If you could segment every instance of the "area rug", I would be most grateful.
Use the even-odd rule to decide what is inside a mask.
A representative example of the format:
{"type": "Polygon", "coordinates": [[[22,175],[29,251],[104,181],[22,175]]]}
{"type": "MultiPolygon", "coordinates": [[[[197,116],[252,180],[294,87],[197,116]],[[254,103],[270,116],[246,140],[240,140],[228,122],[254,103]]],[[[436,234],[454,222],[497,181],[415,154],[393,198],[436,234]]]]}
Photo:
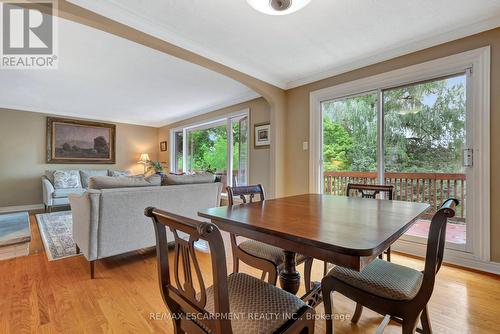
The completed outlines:
{"type": "Polygon", "coordinates": [[[71,211],[64,211],[60,212],[55,212],[51,213],[37,214],[36,217],[42,241],[49,261],[57,260],[77,255],[76,252],[76,245],[72,238],[72,216],[71,211]]]}

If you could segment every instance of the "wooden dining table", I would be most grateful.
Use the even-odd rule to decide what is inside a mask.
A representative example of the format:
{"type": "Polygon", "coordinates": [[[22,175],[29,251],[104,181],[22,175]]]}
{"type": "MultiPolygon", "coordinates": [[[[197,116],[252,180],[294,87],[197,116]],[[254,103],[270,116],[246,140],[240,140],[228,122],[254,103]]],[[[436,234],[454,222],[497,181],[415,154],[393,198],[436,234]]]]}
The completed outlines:
{"type": "MultiPolygon", "coordinates": [[[[222,230],[244,237],[277,246],[284,250],[285,265],[279,274],[281,288],[296,295],[300,284],[300,275],[296,268],[296,254],[298,253],[341,266],[360,271],[398,239],[412,226],[419,216],[429,208],[429,204],[318,194],[306,194],[237,205],[230,207],[219,207],[201,210],[197,215],[209,219],[222,230]]],[[[318,282],[303,298],[313,304],[320,302],[320,288],[318,282]]]]}

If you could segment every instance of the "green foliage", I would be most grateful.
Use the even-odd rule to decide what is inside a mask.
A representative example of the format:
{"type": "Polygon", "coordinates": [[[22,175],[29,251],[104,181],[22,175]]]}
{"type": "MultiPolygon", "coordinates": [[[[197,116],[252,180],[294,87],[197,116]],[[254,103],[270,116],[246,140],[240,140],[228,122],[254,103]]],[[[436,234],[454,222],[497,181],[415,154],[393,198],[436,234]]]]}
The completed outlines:
{"type": "MultiPolygon", "coordinates": [[[[465,133],[465,77],[451,79],[431,82],[384,91],[384,127],[385,161],[386,171],[403,172],[457,172],[461,170],[461,156],[465,133]]],[[[323,103],[323,150],[325,171],[375,171],[377,167],[376,155],[377,139],[377,93],[367,95],[323,103]]]]}
{"type": "MultiPolygon", "coordinates": [[[[226,164],[227,158],[227,138],[226,125],[222,126],[189,132],[188,137],[188,166],[191,166],[190,170],[196,171],[223,172],[227,170],[226,164]]],[[[239,125],[235,122],[232,127],[233,135],[233,169],[238,169],[239,153],[239,125]]],[[[179,160],[182,161],[182,153],[179,160]]]]}
{"type": "Polygon", "coordinates": [[[148,162],[149,167],[148,165],[147,171],[151,171],[152,170],[156,173],[162,173],[164,170],[163,166],[162,166],[160,161],[153,161],[151,160],[149,161],[148,162]]]}

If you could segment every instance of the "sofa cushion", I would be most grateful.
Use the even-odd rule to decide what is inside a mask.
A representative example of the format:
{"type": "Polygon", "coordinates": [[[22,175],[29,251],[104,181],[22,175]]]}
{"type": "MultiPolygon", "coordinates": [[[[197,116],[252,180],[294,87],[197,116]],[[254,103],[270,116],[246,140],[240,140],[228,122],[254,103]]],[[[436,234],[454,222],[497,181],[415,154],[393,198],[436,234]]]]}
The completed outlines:
{"type": "Polygon", "coordinates": [[[53,184],[55,189],[76,188],[81,188],[80,174],[78,170],[57,170],[53,172],[54,180],[53,184]]]}
{"type": "Polygon", "coordinates": [[[87,188],[88,186],[88,182],[90,177],[95,176],[107,176],[108,174],[108,170],[80,170],[81,182],[83,188],[87,188]]]}
{"type": "Polygon", "coordinates": [[[56,190],[52,193],[52,197],[55,198],[63,198],[68,197],[69,194],[78,194],[78,195],[82,194],[87,190],[83,188],[62,188],[60,189],[54,189],[56,190]]]}
{"type": "Polygon", "coordinates": [[[167,174],[163,176],[164,184],[169,185],[173,185],[194,184],[207,183],[211,183],[215,182],[215,175],[210,173],[198,173],[200,174],[184,175],[167,174]]]}
{"type": "Polygon", "coordinates": [[[109,170],[108,172],[108,176],[116,177],[131,176],[131,172],[126,170],[119,170],[115,171],[113,170],[109,170]]]}
{"type": "Polygon", "coordinates": [[[88,187],[90,189],[104,189],[121,188],[136,187],[161,186],[161,177],[157,175],[153,175],[148,177],[136,176],[115,177],[109,176],[96,176],[90,177],[88,187]]]}

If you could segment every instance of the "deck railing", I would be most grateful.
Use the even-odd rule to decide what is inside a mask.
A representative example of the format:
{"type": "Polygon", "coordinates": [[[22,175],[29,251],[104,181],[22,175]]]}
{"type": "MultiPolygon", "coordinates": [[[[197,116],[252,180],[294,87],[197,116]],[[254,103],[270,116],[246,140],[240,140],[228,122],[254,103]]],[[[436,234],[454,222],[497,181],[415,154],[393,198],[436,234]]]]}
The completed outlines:
{"type": "MultiPolygon", "coordinates": [[[[432,215],[446,198],[454,197],[460,200],[460,205],[456,213],[456,220],[464,220],[466,211],[466,178],[465,174],[451,173],[399,173],[385,172],[385,184],[394,186],[394,200],[429,203],[431,206],[428,215],[432,215]]],[[[346,188],[348,183],[356,183],[377,184],[377,173],[373,172],[324,172],[324,192],[329,194],[340,195],[346,195],[346,188]]]]}

